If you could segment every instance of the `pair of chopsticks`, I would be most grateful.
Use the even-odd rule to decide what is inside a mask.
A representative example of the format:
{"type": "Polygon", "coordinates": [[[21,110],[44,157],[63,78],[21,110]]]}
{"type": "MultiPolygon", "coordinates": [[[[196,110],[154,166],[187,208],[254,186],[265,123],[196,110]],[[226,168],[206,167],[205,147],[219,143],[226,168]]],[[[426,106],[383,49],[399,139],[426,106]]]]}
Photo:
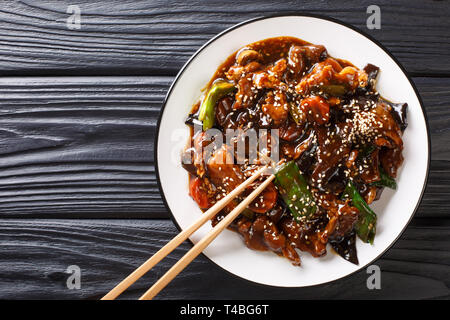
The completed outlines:
{"type": "MultiPolygon", "coordinates": [[[[133,272],[102,298],[101,300],[112,300],[116,298],[130,286],[150,270],[204,224],[212,218],[232,200],[248,187],[252,183],[263,174],[265,170],[269,168],[269,165],[265,165],[231,192],[202,214],[200,218],[186,229],[180,233],[133,272]]],[[[191,262],[244,210],[271,182],[276,177],[272,174],[241,202],[227,215],[203,238],[196,244],[174,265],[148,290],[138,300],[149,300],[153,298],[191,262]]]]}

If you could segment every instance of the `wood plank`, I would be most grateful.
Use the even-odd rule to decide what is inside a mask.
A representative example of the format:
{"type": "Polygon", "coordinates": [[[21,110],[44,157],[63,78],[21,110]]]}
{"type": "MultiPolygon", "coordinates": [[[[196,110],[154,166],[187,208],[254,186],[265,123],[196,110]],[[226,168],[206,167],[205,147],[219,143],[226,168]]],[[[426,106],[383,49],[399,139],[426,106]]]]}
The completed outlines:
{"type": "MultiPolygon", "coordinates": [[[[157,186],[153,160],[153,145],[157,120],[164,96],[173,78],[167,77],[44,77],[40,78],[0,78],[0,216],[5,217],[104,217],[168,217],[160,196],[157,186]]],[[[447,106],[450,102],[450,79],[440,78],[414,78],[424,100],[430,122],[433,148],[431,174],[428,188],[418,214],[419,217],[448,217],[450,186],[450,152],[447,147],[450,143],[450,137],[447,133],[450,128],[450,113],[447,106]]]]}
{"type": "MultiPolygon", "coordinates": [[[[41,220],[28,219],[24,220],[2,219],[0,225],[0,299],[96,299],[100,297],[176,234],[176,229],[169,220],[41,220]],[[69,290],[66,286],[68,275],[65,270],[71,265],[78,265],[81,269],[81,290],[69,290]]],[[[232,276],[212,263],[203,256],[199,257],[168,286],[158,297],[166,299],[261,299],[267,298],[286,299],[380,299],[392,299],[396,298],[425,299],[449,296],[450,274],[448,266],[450,262],[448,239],[450,235],[450,225],[447,220],[429,220],[427,224],[415,223],[409,227],[398,242],[376,263],[381,269],[381,290],[368,290],[366,286],[367,275],[365,269],[344,279],[316,287],[302,288],[280,288],[261,286],[232,276]]],[[[136,298],[190,248],[189,244],[184,244],[153,270],[150,274],[130,288],[122,298],[136,298]]]]}
{"type": "Polygon", "coordinates": [[[156,216],[162,212],[166,215],[156,183],[153,160],[153,140],[161,103],[172,78],[161,77],[145,78],[52,78],[0,79],[0,142],[1,150],[0,197],[2,216],[20,214],[62,215],[69,214],[81,215],[98,214],[104,217],[131,214],[138,218],[150,212],[156,216]]]}
{"type": "Polygon", "coordinates": [[[215,35],[233,25],[252,18],[266,15],[299,12],[320,14],[336,18],[364,30],[385,45],[404,65],[412,75],[450,75],[450,38],[449,23],[450,7],[446,1],[432,1],[410,0],[396,1],[380,0],[376,3],[381,9],[381,30],[368,30],[366,26],[366,9],[374,1],[335,1],[329,0],[310,2],[296,0],[277,3],[275,9],[272,1],[247,2],[235,1],[205,1],[195,0],[187,2],[144,1],[76,1],[81,10],[81,30],[69,30],[66,23],[68,18],[67,7],[75,3],[67,1],[22,1],[6,0],[0,10],[0,74],[5,75],[174,75],[187,60],[198,48],[215,35]]]}
{"type": "Polygon", "coordinates": [[[413,79],[414,84],[415,83],[423,102],[428,119],[431,137],[432,151],[432,159],[437,160],[450,160],[450,151],[448,147],[450,144],[450,137],[449,133],[450,127],[450,111],[449,104],[446,97],[450,97],[450,79],[446,78],[430,78],[418,77],[413,79]]]}

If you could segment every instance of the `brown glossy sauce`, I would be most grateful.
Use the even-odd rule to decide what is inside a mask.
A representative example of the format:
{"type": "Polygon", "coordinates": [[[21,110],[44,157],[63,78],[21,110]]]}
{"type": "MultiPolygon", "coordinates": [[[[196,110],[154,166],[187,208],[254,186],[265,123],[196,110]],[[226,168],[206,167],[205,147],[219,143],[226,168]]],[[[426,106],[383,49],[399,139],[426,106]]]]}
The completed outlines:
{"type": "MultiPolygon", "coordinates": [[[[308,252],[315,257],[325,256],[327,243],[331,242],[341,256],[352,262],[357,261],[354,245],[354,226],[358,218],[358,211],[340,198],[348,179],[352,179],[368,203],[378,198],[382,188],[371,186],[372,182],[380,179],[379,166],[393,178],[403,160],[401,135],[406,125],[405,115],[398,112],[399,106],[382,99],[374,88],[378,69],[370,64],[363,70],[359,70],[348,61],[331,57],[327,53],[326,48],[292,37],[279,37],[259,41],[245,46],[228,57],[219,67],[206,87],[210,88],[217,79],[225,80],[234,84],[238,90],[220,99],[215,108],[215,128],[223,132],[227,129],[243,129],[278,128],[280,133],[280,156],[286,161],[294,160],[307,180],[320,209],[309,222],[297,222],[273,187],[266,190],[230,227],[241,235],[246,245],[253,250],[269,250],[290,260],[295,265],[300,264],[300,258],[295,249],[308,252]],[[368,156],[360,157],[367,145],[374,146],[376,151],[368,156]]],[[[251,173],[248,165],[229,164],[219,168],[213,164],[204,162],[194,166],[184,166],[189,171],[191,195],[204,210],[222,198],[251,173]],[[225,182],[230,176],[233,183],[225,182]]],[[[194,132],[193,127],[201,101],[193,106],[187,122],[191,127],[191,147],[184,156],[196,158],[202,147],[211,143],[203,132],[194,132]]],[[[213,226],[233,209],[237,202],[233,202],[213,219],[213,226]]],[[[216,150],[215,154],[229,150],[216,150]]]]}

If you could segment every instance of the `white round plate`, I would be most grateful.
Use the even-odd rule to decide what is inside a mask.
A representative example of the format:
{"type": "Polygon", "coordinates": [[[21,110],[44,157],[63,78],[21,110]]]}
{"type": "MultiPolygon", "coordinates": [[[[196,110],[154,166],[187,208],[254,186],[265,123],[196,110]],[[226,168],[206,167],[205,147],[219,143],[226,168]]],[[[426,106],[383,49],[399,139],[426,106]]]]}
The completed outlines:
{"type": "MultiPolygon", "coordinates": [[[[299,287],[316,285],[342,278],[370,264],[387,250],[401,234],[412,217],[420,201],[427,179],[429,160],[429,141],[426,120],[419,97],[412,83],[392,56],[376,42],[352,27],[331,19],[317,16],[291,15],[255,19],[242,23],[223,32],[204,45],[186,64],[179,73],[168,93],[161,112],[156,139],[155,155],[156,169],[163,198],[173,217],[174,223],[183,230],[202,215],[200,210],[188,194],[188,173],[181,167],[180,155],[189,135],[189,131],[184,122],[192,106],[201,95],[201,90],[208,82],[220,64],[231,54],[243,46],[256,41],[279,36],[293,36],[315,44],[323,44],[331,56],[348,60],[361,69],[369,62],[381,68],[377,88],[382,96],[393,102],[408,102],[408,127],[404,134],[404,163],[399,172],[397,192],[386,188],[380,200],[375,202],[372,207],[378,216],[377,232],[374,245],[362,243],[358,238],[357,244],[359,267],[346,261],[328,249],[328,254],[321,258],[313,258],[309,253],[301,252],[302,267],[293,266],[287,259],[282,258],[271,252],[249,251],[237,233],[226,230],[204,251],[205,255],[215,263],[227,271],[242,278],[262,284],[286,287],[299,287]]],[[[212,228],[208,223],[189,239],[195,244],[212,228]]]]}

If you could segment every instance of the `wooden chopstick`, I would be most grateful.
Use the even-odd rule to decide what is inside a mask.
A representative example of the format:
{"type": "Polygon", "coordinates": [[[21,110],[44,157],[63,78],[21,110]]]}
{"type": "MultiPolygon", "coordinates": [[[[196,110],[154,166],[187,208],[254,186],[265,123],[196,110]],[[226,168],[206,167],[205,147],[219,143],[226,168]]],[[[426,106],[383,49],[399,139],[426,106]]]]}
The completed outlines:
{"type": "Polygon", "coordinates": [[[238,206],[227,215],[203,238],[192,248],[168,271],[146,292],[138,300],[147,300],[151,299],[156,295],[172,280],[196,257],[231,223],[268,185],[276,177],[272,174],[246,198],[238,204],[238,206]]]}
{"type": "Polygon", "coordinates": [[[100,300],[113,300],[140,278],[189,237],[193,233],[201,227],[205,223],[211,219],[231,201],[243,191],[247,187],[263,174],[268,167],[268,164],[257,171],[251,176],[226,196],[219,201],[204,213],[202,214],[200,218],[186,229],[180,233],[133,272],[123,280],[100,300]]]}

